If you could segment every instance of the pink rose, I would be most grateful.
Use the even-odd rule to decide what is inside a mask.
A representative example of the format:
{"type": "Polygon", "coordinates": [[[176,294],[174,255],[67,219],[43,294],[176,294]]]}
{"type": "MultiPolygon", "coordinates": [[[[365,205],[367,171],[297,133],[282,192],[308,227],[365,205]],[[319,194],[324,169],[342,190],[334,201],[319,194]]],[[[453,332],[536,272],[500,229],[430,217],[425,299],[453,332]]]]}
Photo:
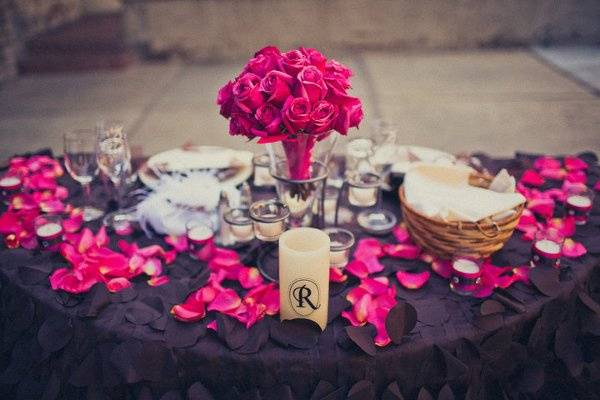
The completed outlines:
{"type": "Polygon", "coordinates": [[[281,54],[280,63],[280,68],[287,73],[292,76],[296,76],[300,71],[307,63],[308,61],[305,56],[301,51],[297,50],[293,50],[288,52],[281,54]]]}
{"type": "Polygon", "coordinates": [[[339,95],[345,95],[347,89],[351,87],[349,79],[352,74],[351,70],[339,63],[334,60],[331,60],[327,63],[324,74],[324,79],[326,83],[328,88],[335,92],[339,95]]]}
{"type": "Polygon", "coordinates": [[[273,46],[266,46],[260,50],[255,53],[255,57],[262,55],[267,57],[273,61],[274,65],[278,65],[278,62],[281,57],[281,53],[279,49],[277,47],[273,46]]]}
{"type": "Polygon", "coordinates": [[[327,88],[321,72],[317,67],[311,65],[305,67],[298,73],[297,78],[299,83],[296,87],[296,91],[295,95],[299,97],[304,97],[308,99],[311,104],[323,99],[327,93],[327,88]]]}
{"type": "Polygon", "coordinates": [[[316,66],[319,70],[324,71],[325,69],[327,60],[320,52],[313,48],[300,48],[300,51],[303,53],[310,64],[316,66]]]}
{"type": "Polygon", "coordinates": [[[289,134],[294,134],[304,129],[310,120],[311,105],[307,98],[301,97],[295,97],[289,96],[282,109],[282,116],[283,122],[289,134]]]}
{"type": "Polygon", "coordinates": [[[243,135],[248,137],[252,137],[251,129],[255,125],[256,121],[250,116],[246,114],[240,113],[232,113],[230,120],[229,131],[230,135],[234,136],[239,135],[243,135]]]}
{"type": "Polygon", "coordinates": [[[279,134],[281,130],[280,131],[281,117],[281,113],[279,109],[273,105],[268,103],[265,103],[256,110],[255,117],[261,127],[260,128],[252,128],[252,132],[255,136],[264,137],[271,135],[279,134]]]}
{"type": "Polygon", "coordinates": [[[294,81],[293,77],[281,71],[270,71],[261,81],[260,90],[269,96],[267,101],[278,105],[282,105],[291,93],[291,86],[294,81]]]}
{"type": "Polygon", "coordinates": [[[339,114],[337,119],[334,125],[334,129],[338,131],[341,134],[346,135],[349,128],[354,127],[358,127],[363,117],[362,105],[359,99],[348,96],[339,108],[339,114]]]}
{"type": "Polygon", "coordinates": [[[217,104],[221,106],[220,110],[220,114],[227,118],[231,115],[232,110],[234,103],[234,99],[232,90],[233,86],[231,81],[225,85],[221,88],[219,90],[217,98],[217,104]]]}
{"type": "Polygon", "coordinates": [[[322,100],[315,104],[310,114],[310,121],[306,130],[310,133],[317,134],[323,133],[329,131],[331,128],[338,115],[338,110],[336,106],[324,100],[322,100]]]}
{"type": "Polygon", "coordinates": [[[262,94],[260,91],[260,79],[257,75],[250,73],[245,73],[237,80],[233,86],[232,91],[235,98],[235,103],[240,109],[242,111],[246,113],[253,113],[258,107],[264,103],[264,99],[262,94]]]}
{"type": "Polygon", "coordinates": [[[245,72],[253,73],[261,78],[265,76],[268,72],[274,69],[277,65],[275,61],[268,57],[259,53],[257,56],[249,60],[244,69],[245,72]]]}

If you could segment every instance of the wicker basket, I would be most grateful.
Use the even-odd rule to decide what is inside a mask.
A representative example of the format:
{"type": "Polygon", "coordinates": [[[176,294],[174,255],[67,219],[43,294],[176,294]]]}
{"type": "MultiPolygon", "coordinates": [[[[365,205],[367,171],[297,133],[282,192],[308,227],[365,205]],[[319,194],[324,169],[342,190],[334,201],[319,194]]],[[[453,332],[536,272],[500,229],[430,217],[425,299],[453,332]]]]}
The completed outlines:
{"type": "MultiPolygon", "coordinates": [[[[500,220],[493,221],[490,217],[474,223],[458,221],[448,222],[442,220],[429,218],[410,207],[405,200],[403,185],[399,191],[400,202],[404,220],[414,242],[431,254],[443,258],[449,258],[458,253],[474,256],[486,257],[501,249],[511,236],[518,222],[524,207],[523,203],[515,208],[515,213],[500,220]]],[[[486,188],[490,186],[492,177],[486,175],[474,174],[470,177],[470,185],[486,188]]]]}

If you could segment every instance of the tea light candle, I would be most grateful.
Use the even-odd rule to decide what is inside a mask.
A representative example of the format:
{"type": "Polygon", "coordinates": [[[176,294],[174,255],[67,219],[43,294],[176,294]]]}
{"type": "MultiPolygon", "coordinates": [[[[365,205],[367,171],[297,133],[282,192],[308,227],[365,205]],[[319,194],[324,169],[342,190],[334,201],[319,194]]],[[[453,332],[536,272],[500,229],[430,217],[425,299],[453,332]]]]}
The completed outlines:
{"type": "Polygon", "coordinates": [[[543,265],[547,265],[556,268],[560,268],[561,243],[548,239],[543,239],[539,240],[536,240],[533,245],[532,267],[543,265]]]}
{"type": "Polygon", "coordinates": [[[452,276],[450,282],[450,288],[456,293],[462,295],[470,295],[475,292],[481,281],[481,269],[479,263],[472,259],[459,257],[454,260],[452,264],[452,276]]]}
{"type": "Polygon", "coordinates": [[[0,180],[0,194],[5,202],[8,202],[11,195],[16,193],[21,190],[22,184],[21,180],[18,176],[11,175],[5,176],[0,180]]]}
{"type": "Polygon", "coordinates": [[[62,226],[62,218],[57,215],[43,215],[37,217],[34,221],[34,229],[37,236],[41,243],[42,248],[49,249],[53,249],[58,246],[62,240],[63,229],[62,226]]]}
{"type": "Polygon", "coordinates": [[[584,194],[572,194],[567,196],[566,201],[566,207],[568,211],[569,215],[573,216],[577,225],[582,225],[586,223],[588,218],[588,215],[592,208],[593,202],[591,196],[584,194]]]}
{"type": "Polygon", "coordinates": [[[324,330],[327,324],[329,291],[330,237],[324,232],[314,228],[296,228],[283,233],[279,239],[279,276],[280,298],[280,316],[282,320],[300,318],[309,319],[315,322],[324,330]]]}
{"type": "Polygon", "coordinates": [[[207,222],[199,221],[191,221],[186,224],[186,237],[187,235],[189,249],[192,257],[195,257],[195,253],[199,250],[214,237],[214,231],[211,224],[207,222]]]}
{"type": "Polygon", "coordinates": [[[359,207],[370,207],[376,204],[378,199],[378,193],[381,182],[380,176],[374,173],[366,172],[368,173],[359,173],[352,176],[348,182],[349,187],[348,196],[348,200],[351,205],[359,207]]]}
{"type": "Polygon", "coordinates": [[[286,225],[285,221],[290,214],[289,208],[284,204],[276,200],[269,199],[258,201],[252,204],[249,211],[250,218],[253,222],[254,233],[257,239],[262,241],[273,242],[278,240],[280,235],[284,232],[286,225]]]}
{"type": "Polygon", "coordinates": [[[334,227],[325,229],[324,232],[330,237],[330,266],[340,268],[346,266],[349,260],[350,250],[355,241],[354,235],[349,230],[334,227]]]}
{"type": "Polygon", "coordinates": [[[370,188],[366,188],[350,187],[349,192],[349,200],[350,204],[355,206],[362,207],[368,207],[372,206],[376,203],[377,199],[377,189],[370,188]]]}
{"type": "Polygon", "coordinates": [[[241,208],[237,208],[231,210],[224,215],[224,219],[227,224],[229,224],[229,228],[232,235],[238,242],[243,243],[251,241],[254,237],[252,222],[248,215],[248,210],[241,208]]]}

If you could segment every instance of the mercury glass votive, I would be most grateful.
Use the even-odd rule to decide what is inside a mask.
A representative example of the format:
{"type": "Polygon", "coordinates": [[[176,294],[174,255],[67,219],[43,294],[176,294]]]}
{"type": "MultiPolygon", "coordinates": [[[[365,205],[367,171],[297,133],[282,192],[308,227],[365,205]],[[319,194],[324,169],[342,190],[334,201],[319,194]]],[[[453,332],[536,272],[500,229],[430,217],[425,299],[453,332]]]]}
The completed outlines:
{"type": "Polygon", "coordinates": [[[237,243],[246,243],[252,241],[254,238],[253,223],[249,216],[249,210],[245,208],[233,208],[224,215],[224,221],[228,224],[231,235],[237,243]]]}
{"type": "Polygon", "coordinates": [[[48,214],[42,215],[35,218],[34,223],[34,229],[42,248],[52,250],[58,247],[58,245],[62,242],[63,234],[62,219],[60,215],[48,214]]]}
{"type": "Polygon", "coordinates": [[[340,268],[344,267],[348,264],[351,248],[354,244],[355,240],[354,235],[349,231],[345,229],[335,227],[324,229],[324,231],[330,237],[330,266],[333,267],[340,268]]]}
{"type": "Polygon", "coordinates": [[[15,175],[6,175],[0,179],[0,194],[1,198],[5,203],[9,202],[11,197],[21,191],[22,187],[22,181],[20,177],[15,175]]]}
{"type": "Polygon", "coordinates": [[[369,172],[364,172],[362,173],[356,173],[350,176],[348,180],[348,200],[351,205],[358,207],[370,207],[375,205],[378,200],[378,194],[381,183],[381,177],[377,174],[369,172]]]}
{"type": "Polygon", "coordinates": [[[473,294],[478,288],[481,282],[481,267],[479,262],[473,258],[458,256],[452,261],[452,273],[450,281],[450,286],[451,290],[460,295],[468,296],[473,294]]]}
{"type": "Polygon", "coordinates": [[[195,253],[198,251],[213,238],[215,233],[213,225],[210,221],[204,220],[190,220],[186,225],[186,237],[187,235],[189,249],[192,257],[195,257],[195,253]]]}
{"type": "Polygon", "coordinates": [[[549,228],[549,229],[538,231],[535,236],[532,246],[532,254],[531,267],[543,266],[543,265],[555,268],[560,268],[562,250],[562,246],[565,239],[564,235],[558,230],[554,228],[549,228]]]}
{"type": "Polygon", "coordinates": [[[254,179],[254,186],[258,187],[273,186],[275,185],[275,180],[272,176],[270,172],[270,159],[268,154],[261,154],[253,157],[252,161],[253,165],[254,179]]]}
{"type": "Polygon", "coordinates": [[[250,207],[249,212],[249,216],[253,223],[254,234],[258,240],[269,242],[274,242],[278,240],[280,235],[286,230],[286,220],[290,214],[288,207],[280,201],[272,199],[262,200],[253,203],[250,207]]]}
{"type": "Polygon", "coordinates": [[[594,191],[583,185],[579,186],[575,186],[568,189],[565,201],[565,205],[568,215],[573,216],[576,224],[579,225],[584,225],[588,221],[590,212],[593,206],[594,195],[594,191]]]}

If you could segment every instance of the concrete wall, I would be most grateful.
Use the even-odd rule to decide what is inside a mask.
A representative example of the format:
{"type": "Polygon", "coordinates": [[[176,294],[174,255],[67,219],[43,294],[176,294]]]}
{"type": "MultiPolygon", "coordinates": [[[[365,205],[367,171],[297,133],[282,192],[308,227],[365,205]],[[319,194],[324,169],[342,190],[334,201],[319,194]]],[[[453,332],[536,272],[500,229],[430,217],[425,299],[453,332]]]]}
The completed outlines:
{"type": "Polygon", "coordinates": [[[26,39],[34,35],[79,17],[82,11],[81,0],[0,0],[0,83],[12,78],[17,74],[17,59],[22,45],[26,39]]]}
{"type": "Polygon", "coordinates": [[[273,43],[287,49],[302,44],[324,49],[357,48],[443,49],[519,46],[532,44],[600,43],[600,0],[174,0],[170,1],[142,0],[125,0],[132,34],[142,40],[148,41],[154,50],[175,52],[194,59],[237,58],[246,57],[262,44],[273,43]]]}

